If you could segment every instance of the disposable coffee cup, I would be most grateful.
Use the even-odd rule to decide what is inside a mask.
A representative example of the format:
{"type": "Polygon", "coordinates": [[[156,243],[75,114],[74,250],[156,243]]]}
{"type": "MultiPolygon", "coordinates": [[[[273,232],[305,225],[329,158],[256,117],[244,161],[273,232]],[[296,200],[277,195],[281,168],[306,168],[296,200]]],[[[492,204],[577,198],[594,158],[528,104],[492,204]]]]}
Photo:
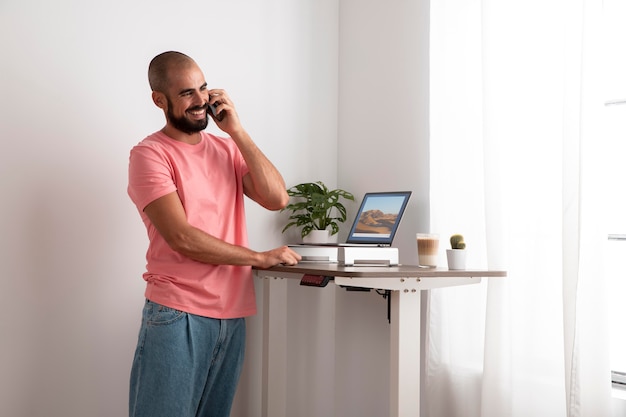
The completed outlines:
{"type": "Polygon", "coordinates": [[[427,233],[416,233],[417,242],[418,262],[418,267],[429,268],[436,268],[437,266],[439,243],[439,237],[437,234],[427,233]]]}

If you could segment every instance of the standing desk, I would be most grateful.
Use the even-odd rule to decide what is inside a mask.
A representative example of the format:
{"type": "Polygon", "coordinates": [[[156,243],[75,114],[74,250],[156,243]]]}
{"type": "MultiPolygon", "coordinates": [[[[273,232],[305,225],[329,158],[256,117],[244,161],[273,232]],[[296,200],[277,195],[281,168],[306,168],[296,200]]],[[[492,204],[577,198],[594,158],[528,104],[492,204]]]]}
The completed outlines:
{"type": "Polygon", "coordinates": [[[411,265],[387,266],[344,266],[334,263],[301,263],[295,266],[278,266],[265,270],[255,269],[257,276],[267,280],[264,286],[263,389],[262,397],[263,417],[287,417],[285,407],[287,389],[285,355],[286,328],[285,321],[287,314],[286,302],[275,302],[280,299],[285,300],[287,294],[285,285],[275,285],[271,279],[286,278],[301,279],[303,275],[333,276],[336,286],[389,290],[391,298],[390,321],[390,417],[420,416],[420,332],[415,330],[415,322],[420,323],[421,303],[421,290],[473,284],[479,283],[483,277],[506,277],[506,271],[429,269],[411,265]],[[270,326],[270,322],[281,324],[270,326]]]}

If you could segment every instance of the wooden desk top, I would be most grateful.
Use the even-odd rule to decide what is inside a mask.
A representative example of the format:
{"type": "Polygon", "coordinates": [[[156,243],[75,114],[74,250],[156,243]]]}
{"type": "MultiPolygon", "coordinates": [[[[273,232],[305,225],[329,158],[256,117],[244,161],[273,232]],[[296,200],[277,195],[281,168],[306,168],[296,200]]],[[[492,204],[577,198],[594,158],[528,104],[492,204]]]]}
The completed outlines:
{"type": "Polygon", "coordinates": [[[303,262],[294,266],[289,266],[279,265],[266,270],[255,269],[262,273],[269,272],[303,274],[329,276],[335,277],[368,278],[448,278],[477,277],[507,277],[507,271],[483,270],[449,270],[446,268],[433,268],[435,269],[424,268],[414,265],[382,266],[344,266],[334,263],[303,262]]]}

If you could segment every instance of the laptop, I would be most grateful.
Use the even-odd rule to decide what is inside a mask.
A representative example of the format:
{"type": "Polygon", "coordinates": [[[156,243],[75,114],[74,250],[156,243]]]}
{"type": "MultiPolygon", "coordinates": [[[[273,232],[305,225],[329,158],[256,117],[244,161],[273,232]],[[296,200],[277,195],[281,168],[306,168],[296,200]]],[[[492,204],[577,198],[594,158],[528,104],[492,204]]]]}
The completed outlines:
{"type": "Polygon", "coordinates": [[[399,226],[401,220],[411,195],[411,191],[397,191],[395,192],[370,192],[365,194],[360,205],[345,243],[336,243],[310,244],[314,246],[391,246],[399,226]]]}

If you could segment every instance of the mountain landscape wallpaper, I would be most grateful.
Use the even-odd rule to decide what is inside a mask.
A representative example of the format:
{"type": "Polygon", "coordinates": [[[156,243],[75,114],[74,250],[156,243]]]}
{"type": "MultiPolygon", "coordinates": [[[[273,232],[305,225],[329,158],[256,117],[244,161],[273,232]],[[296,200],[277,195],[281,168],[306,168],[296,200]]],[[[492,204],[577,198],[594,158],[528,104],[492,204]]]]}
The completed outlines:
{"type": "Polygon", "coordinates": [[[398,214],[391,214],[385,213],[380,210],[369,210],[363,212],[360,217],[355,231],[357,233],[390,234],[397,218],[398,214]]]}

